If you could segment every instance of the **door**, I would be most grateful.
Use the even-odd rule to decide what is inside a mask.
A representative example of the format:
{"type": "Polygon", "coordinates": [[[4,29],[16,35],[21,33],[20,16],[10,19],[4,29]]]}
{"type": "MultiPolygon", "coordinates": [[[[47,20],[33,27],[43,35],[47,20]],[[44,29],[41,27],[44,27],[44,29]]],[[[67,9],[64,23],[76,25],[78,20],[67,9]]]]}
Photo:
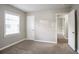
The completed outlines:
{"type": "Polygon", "coordinates": [[[74,50],[75,50],[75,10],[72,10],[68,15],[68,43],[70,47],[74,50]]]}
{"type": "Polygon", "coordinates": [[[27,22],[26,20],[27,25],[26,23],[27,27],[26,26],[27,33],[26,31],[27,34],[27,39],[32,40],[36,39],[35,38],[35,30],[34,32],[35,28],[35,17],[33,16],[27,16],[27,22]]]}

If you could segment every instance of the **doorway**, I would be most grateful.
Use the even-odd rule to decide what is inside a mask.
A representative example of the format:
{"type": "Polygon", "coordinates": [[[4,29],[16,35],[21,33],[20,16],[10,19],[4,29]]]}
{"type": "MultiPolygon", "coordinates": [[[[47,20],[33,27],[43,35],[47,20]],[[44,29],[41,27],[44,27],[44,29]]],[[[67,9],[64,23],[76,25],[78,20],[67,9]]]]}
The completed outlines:
{"type": "Polygon", "coordinates": [[[65,14],[59,14],[55,15],[57,16],[57,43],[68,43],[68,16],[65,14]]]}
{"type": "Polygon", "coordinates": [[[75,16],[77,16],[76,12],[78,11],[72,10],[68,13],[66,14],[59,14],[55,15],[57,16],[57,42],[60,43],[65,43],[69,45],[69,47],[70,47],[75,51],[77,51],[77,17],[75,16]]]}

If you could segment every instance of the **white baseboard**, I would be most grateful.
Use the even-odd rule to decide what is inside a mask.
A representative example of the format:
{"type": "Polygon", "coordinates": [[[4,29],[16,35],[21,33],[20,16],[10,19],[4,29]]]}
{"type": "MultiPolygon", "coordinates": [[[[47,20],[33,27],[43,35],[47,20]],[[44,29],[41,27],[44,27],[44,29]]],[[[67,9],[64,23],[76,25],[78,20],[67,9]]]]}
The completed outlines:
{"type": "MultiPolygon", "coordinates": [[[[55,43],[56,45],[57,42],[46,41],[42,40],[32,40],[35,41],[42,42],[51,43],[55,43]]],[[[26,40],[30,40],[32,39],[27,39],[26,37],[26,40]]]]}
{"type": "Polygon", "coordinates": [[[21,42],[25,40],[26,39],[23,39],[18,41],[8,45],[4,47],[0,48],[0,51],[12,46],[21,42]]]}
{"type": "Polygon", "coordinates": [[[42,42],[51,43],[55,43],[56,45],[56,42],[47,41],[39,40],[33,40],[35,41],[42,42]]]}
{"type": "Polygon", "coordinates": [[[26,38],[25,40],[32,40],[34,39],[30,39],[26,38]]]}

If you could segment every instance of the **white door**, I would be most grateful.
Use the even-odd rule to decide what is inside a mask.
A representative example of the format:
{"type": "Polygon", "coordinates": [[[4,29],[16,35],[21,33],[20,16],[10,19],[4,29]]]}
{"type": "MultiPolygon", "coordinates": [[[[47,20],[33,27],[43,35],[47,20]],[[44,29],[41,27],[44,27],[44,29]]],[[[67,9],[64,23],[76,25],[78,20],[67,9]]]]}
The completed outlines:
{"type": "Polygon", "coordinates": [[[27,25],[26,23],[27,28],[26,26],[27,33],[26,31],[27,35],[27,39],[32,40],[36,39],[35,38],[35,30],[34,32],[35,28],[35,17],[33,16],[27,16],[27,22],[26,20],[27,25]]]}
{"type": "Polygon", "coordinates": [[[75,10],[72,10],[68,15],[68,43],[70,47],[74,50],[75,50],[75,10]]]}

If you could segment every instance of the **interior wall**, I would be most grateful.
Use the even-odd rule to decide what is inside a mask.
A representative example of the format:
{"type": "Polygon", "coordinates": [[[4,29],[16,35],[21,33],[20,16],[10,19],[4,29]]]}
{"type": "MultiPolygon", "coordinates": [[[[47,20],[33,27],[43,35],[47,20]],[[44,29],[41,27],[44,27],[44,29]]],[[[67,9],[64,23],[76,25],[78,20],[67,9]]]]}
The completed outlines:
{"type": "Polygon", "coordinates": [[[56,42],[56,23],[55,14],[50,11],[46,11],[44,12],[40,12],[30,13],[30,15],[34,15],[35,17],[35,40],[45,41],[52,42],[56,42]],[[53,36],[53,34],[54,34],[54,35],[53,36]]]}
{"type": "Polygon", "coordinates": [[[23,11],[20,10],[14,7],[9,5],[3,5],[5,4],[1,5],[0,6],[0,48],[4,47],[10,44],[18,41],[25,38],[25,30],[26,32],[25,27],[25,20],[26,22],[25,17],[26,17],[23,11]],[[5,15],[5,11],[10,11],[20,15],[20,34],[16,34],[7,36],[4,37],[4,25],[5,15]]]}
{"type": "Polygon", "coordinates": [[[70,10],[69,9],[65,9],[63,10],[64,9],[60,10],[54,11],[56,10],[52,11],[54,10],[47,10],[43,11],[33,12],[27,13],[27,16],[31,16],[31,15],[35,16],[35,40],[47,41],[48,42],[53,42],[57,43],[57,24],[56,17],[56,13],[60,13],[60,12],[62,13],[66,13],[70,10]],[[47,25],[47,23],[48,23],[48,24],[47,25]]]}

